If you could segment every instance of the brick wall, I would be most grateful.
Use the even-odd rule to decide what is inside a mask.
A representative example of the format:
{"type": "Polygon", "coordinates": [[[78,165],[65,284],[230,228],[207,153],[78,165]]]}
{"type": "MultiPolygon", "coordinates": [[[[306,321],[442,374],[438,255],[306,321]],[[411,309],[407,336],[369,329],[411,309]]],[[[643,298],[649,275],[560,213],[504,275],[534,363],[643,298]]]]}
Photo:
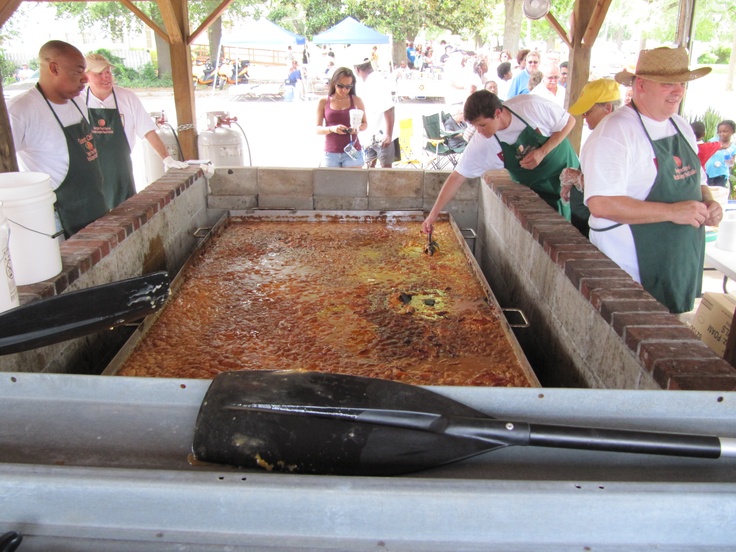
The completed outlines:
{"type": "Polygon", "coordinates": [[[511,181],[506,171],[489,171],[484,177],[478,229],[480,250],[476,254],[494,293],[503,307],[522,307],[530,320],[532,327],[516,331],[517,337],[543,385],[577,385],[594,388],[736,390],[736,371],[699,340],[696,335],[550,208],[532,191],[511,181]]]}
{"type": "MultiPolygon", "coordinates": [[[[173,278],[199,240],[192,235],[195,228],[211,225],[213,213],[206,208],[207,185],[200,170],[193,168],[168,174],[82,230],[61,244],[62,270],[59,275],[43,282],[19,287],[20,300],[23,304],[58,294],[166,269],[173,278]]],[[[130,328],[120,328],[92,335],[33,350],[0,357],[0,371],[99,373],[130,333],[130,328]]]]}

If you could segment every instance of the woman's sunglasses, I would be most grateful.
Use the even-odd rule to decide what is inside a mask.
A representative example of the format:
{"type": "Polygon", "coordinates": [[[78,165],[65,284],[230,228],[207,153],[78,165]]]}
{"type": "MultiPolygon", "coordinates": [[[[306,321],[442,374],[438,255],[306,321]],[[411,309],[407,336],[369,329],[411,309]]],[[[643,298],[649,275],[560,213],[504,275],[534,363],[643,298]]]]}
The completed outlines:
{"type": "Polygon", "coordinates": [[[349,90],[353,88],[353,85],[347,85],[338,83],[337,82],[336,87],[342,89],[347,89],[349,90]]]}

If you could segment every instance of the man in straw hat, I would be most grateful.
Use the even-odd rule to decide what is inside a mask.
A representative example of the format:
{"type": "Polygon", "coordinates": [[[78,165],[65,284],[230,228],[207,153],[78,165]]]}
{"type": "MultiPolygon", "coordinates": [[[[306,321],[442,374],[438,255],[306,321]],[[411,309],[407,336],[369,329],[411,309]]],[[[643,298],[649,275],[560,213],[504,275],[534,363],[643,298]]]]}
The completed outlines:
{"type": "Polygon", "coordinates": [[[104,178],[103,191],[107,208],[112,209],[136,193],[131,156],[131,152],[138,138],[145,138],[163,161],[166,170],[173,168],[181,169],[189,167],[185,162],[177,161],[172,158],[163,142],[156,132],[157,127],[137,96],[132,91],[115,86],[110,62],[103,54],[93,53],[86,56],[88,87],[84,94],[92,129],[100,156],[100,163],[104,178]]]}
{"type": "Polygon", "coordinates": [[[582,168],[585,175],[585,201],[590,210],[590,237],[592,242],[673,313],[690,311],[701,290],[704,255],[704,225],[718,225],[722,216],[721,206],[712,199],[699,162],[695,137],[690,126],[677,112],[688,81],[702,77],[711,72],[710,68],[688,69],[688,52],[683,48],[660,48],[640,52],[634,74],[625,69],[614,77],[618,83],[633,86],[632,103],[602,120],[588,140],[581,156],[582,168]]]}
{"type": "Polygon", "coordinates": [[[63,41],[53,40],[44,44],[39,51],[40,72],[37,86],[11,100],[8,109],[15,147],[23,170],[48,174],[56,196],[55,209],[59,226],[68,237],[107,212],[102,191],[103,179],[95,140],[90,128],[84,103],[78,96],[87,82],[85,58],[77,48],[63,41]]]}
{"type": "MultiPolygon", "coordinates": [[[[582,115],[588,127],[592,131],[602,119],[611,113],[621,105],[619,85],[615,80],[603,78],[589,82],[583,88],[578,99],[568,110],[571,115],[578,116],[582,115]]],[[[561,187],[560,196],[565,201],[570,201],[580,213],[587,209],[583,203],[584,178],[580,169],[566,168],[560,174],[561,187]]],[[[588,232],[584,232],[584,236],[588,237],[588,232]]]]}

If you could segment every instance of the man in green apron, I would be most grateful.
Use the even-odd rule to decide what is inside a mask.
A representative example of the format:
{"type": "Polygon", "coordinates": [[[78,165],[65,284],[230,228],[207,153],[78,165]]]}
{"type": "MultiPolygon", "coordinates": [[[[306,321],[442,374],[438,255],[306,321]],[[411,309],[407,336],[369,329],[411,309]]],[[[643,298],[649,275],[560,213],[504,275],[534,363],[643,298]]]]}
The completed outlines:
{"type": "Polygon", "coordinates": [[[132,91],[115,86],[112,71],[112,65],[102,54],[89,54],[86,58],[89,86],[84,95],[95,140],[99,153],[101,167],[104,177],[103,191],[107,208],[112,209],[136,193],[131,156],[137,137],[145,138],[161,158],[167,170],[171,168],[182,169],[188,167],[187,163],[174,160],[156,131],[157,127],[137,96],[132,91]]]}
{"type": "MultiPolygon", "coordinates": [[[[566,167],[579,168],[579,161],[567,138],[576,121],[563,108],[550,101],[538,96],[526,94],[515,97],[503,103],[493,94],[483,89],[470,95],[465,103],[464,116],[476,129],[456,167],[443,186],[433,207],[423,225],[423,231],[428,232],[442,209],[452,198],[466,178],[480,177],[487,170],[506,168],[513,180],[531,188],[554,209],[570,220],[571,216],[569,206],[560,201],[560,174],[566,167]]],[[[577,212],[571,220],[582,233],[587,229],[587,211],[581,217],[577,212]]]]}
{"type": "Polygon", "coordinates": [[[77,98],[87,82],[84,57],[78,49],[68,43],[60,41],[50,41],[43,45],[39,53],[40,68],[39,81],[36,87],[13,99],[8,106],[14,143],[23,169],[49,174],[56,197],[55,210],[67,238],[107,212],[102,191],[103,180],[95,141],[83,109],[83,104],[77,98]]]}
{"type": "Polygon", "coordinates": [[[686,82],[705,76],[711,68],[688,69],[688,52],[683,48],[663,48],[641,51],[634,74],[624,70],[616,75],[616,81],[633,87],[633,102],[602,120],[588,141],[582,155],[582,166],[585,177],[585,200],[590,210],[590,239],[599,249],[613,260],[673,313],[687,312],[694,307],[694,298],[700,295],[703,270],[705,225],[717,225],[722,217],[722,208],[711,197],[697,154],[696,140],[689,123],[676,113],[684,94],[686,82]]]}

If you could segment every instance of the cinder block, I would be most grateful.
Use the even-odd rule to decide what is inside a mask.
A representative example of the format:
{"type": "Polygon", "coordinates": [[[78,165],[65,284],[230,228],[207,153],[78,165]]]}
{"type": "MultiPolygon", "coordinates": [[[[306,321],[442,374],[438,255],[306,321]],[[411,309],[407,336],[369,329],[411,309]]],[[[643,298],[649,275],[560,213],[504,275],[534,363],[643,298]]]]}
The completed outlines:
{"type": "Polygon", "coordinates": [[[209,181],[210,190],[212,195],[256,195],[258,188],[258,167],[223,167],[215,169],[215,173],[209,181]]]}
{"type": "Polygon", "coordinates": [[[314,195],[331,197],[344,196],[358,198],[367,198],[368,194],[368,171],[360,169],[326,168],[324,169],[314,169],[314,195]]]}
{"type": "Polygon", "coordinates": [[[313,196],[305,197],[299,197],[287,195],[258,194],[258,207],[266,209],[286,209],[309,210],[313,210],[314,208],[313,196]]]}
{"type": "Polygon", "coordinates": [[[259,195],[282,196],[287,196],[303,198],[307,197],[311,198],[314,192],[314,179],[312,170],[275,168],[258,168],[258,191],[259,195]]]}
{"type": "Polygon", "coordinates": [[[409,169],[400,170],[380,169],[369,170],[369,197],[374,198],[411,198],[415,197],[420,200],[417,208],[421,208],[421,203],[423,180],[423,172],[409,169]]]}
{"type": "MultiPolygon", "coordinates": [[[[450,173],[442,171],[426,171],[424,175],[424,194],[425,200],[434,202],[440,191],[446,179],[450,173]]],[[[453,200],[468,200],[477,201],[479,194],[479,188],[482,181],[478,178],[473,178],[465,181],[454,196],[453,200]]]]}
{"type": "Polygon", "coordinates": [[[363,211],[369,210],[367,197],[324,196],[315,196],[314,201],[314,209],[323,211],[332,210],[363,211]]]}
{"type": "Polygon", "coordinates": [[[412,210],[422,211],[422,199],[419,197],[410,197],[406,198],[396,197],[368,197],[368,210],[385,211],[396,211],[412,210]]]}
{"type": "Polygon", "coordinates": [[[255,195],[212,195],[208,197],[208,208],[215,209],[238,210],[252,209],[258,206],[258,197],[255,195]]]}

